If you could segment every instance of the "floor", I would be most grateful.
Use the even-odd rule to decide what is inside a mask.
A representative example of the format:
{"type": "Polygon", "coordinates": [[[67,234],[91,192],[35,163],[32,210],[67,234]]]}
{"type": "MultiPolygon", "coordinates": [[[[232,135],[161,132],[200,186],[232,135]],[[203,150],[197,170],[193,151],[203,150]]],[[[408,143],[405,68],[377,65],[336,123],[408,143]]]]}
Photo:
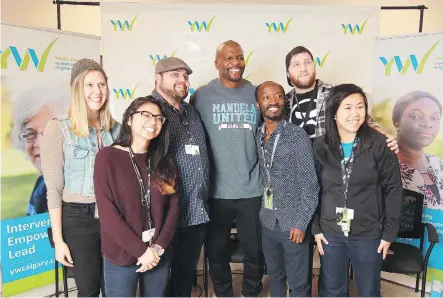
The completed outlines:
{"type": "MultiPolygon", "coordinates": [[[[387,297],[420,297],[420,294],[415,292],[413,288],[415,284],[415,278],[410,276],[382,273],[382,281],[381,286],[382,296],[387,297]]],[[[44,286],[12,297],[54,297],[55,289],[54,284],[44,286]]],[[[242,269],[242,264],[231,264],[231,268],[233,273],[233,282],[234,296],[241,297],[242,269]]],[[[204,295],[203,291],[202,260],[200,260],[198,268],[199,269],[199,273],[197,281],[197,286],[193,288],[192,297],[203,297],[204,295]]],[[[313,288],[313,297],[317,297],[317,288],[319,261],[318,257],[315,257],[313,267],[314,267],[313,288]]],[[[259,297],[270,297],[269,280],[267,276],[265,276],[263,282],[263,290],[259,297]]],[[[73,279],[68,279],[69,297],[76,297],[77,293],[75,289],[75,284],[73,279]]],[[[355,280],[351,280],[350,293],[351,297],[356,297],[357,295],[355,280]]],[[[209,297],[215,297],[213,291],[211,282],[209,282],[209,297]]],[[[429,292],[430,286],[429,282],[426,288],[429,292]]],[[[319,254],[313,254],[316,256],[319,254]]],[[[63,296],[62,292],[60,296],[63,296]]],[[[426,296],[429,296],[428,292],[426,296]]]]}

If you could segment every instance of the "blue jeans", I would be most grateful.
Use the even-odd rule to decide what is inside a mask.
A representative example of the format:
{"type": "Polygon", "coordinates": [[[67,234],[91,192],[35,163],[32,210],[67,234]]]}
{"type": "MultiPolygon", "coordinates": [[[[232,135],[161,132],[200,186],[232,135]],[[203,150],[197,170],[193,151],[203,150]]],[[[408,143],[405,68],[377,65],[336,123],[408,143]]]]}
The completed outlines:
{"type": "Polygon", "coordinates": [[[143,273],[137,273],[136,271],[140,266],[133,265],[125,266],[119,266],[112,264],[105,256],[104,261],[104,272],[105,286],[107,297],[136,297],[137,282],[139,281],[140,287],[140,297],[160,297],[164,296],[169,275],[169,271],[172,259],[172,251],[170,248],[166,250],[159,263],[156,267],[143,273]]]}
{"type": "Polygon", "coordinates": [[[319,282],[319,297],[341,297],[348,296],[349,291],[348,286],[349,260],[353,268],[358,290],[358,297],[381,297],[380,289],[380,285],[382,262],[382,254],[377,253],[377,249],[380,243],[380,239],[372,240],[351,240],[347,238],[329,235],[324,235],[329,244],[323,243],[324,256],[321,256],[321,266],[319,282]]]}
{"type": "Polygon", "coordinates": [[[292,297],[302,297],[311,296],[311,277],[309,268],[312,264],[310,262],[310,250],[311,234],[306,234],[304,241],[300,244],[296,244],[289,239],[290,231],[281,232],[277,223],[277,230],[274,231],[262,226],[262,245],[267,269],[267,273],[270,278],[270,289],[272,297],[286,297],[289,285],[289,295],[292,297]]]}

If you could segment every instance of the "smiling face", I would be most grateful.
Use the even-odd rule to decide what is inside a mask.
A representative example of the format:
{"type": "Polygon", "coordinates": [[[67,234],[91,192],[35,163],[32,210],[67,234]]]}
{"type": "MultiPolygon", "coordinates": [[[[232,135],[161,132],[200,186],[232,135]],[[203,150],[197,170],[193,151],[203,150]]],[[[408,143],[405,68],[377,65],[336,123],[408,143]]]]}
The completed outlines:
{"type": "Polygon", "coordinates": [[[98,71],[89,71],[84,78],[83,86],[85,99],[88,109],[95,112],[100,110],[103,106],[108,98],[108,89],[106,80],[102,72],[98,71]]]}
{"type": "Polygon", "coordinates": [[[281,120],[284,112],[284,103],[285,93],[282,87],[276,83],[272,82],[268,82],[261,85],[257,93],[258,103],[261,110],[264,118],[270,120],[277,121],[281,120]]]}
{"type": "Polygon", "coordinates": [[[184,69],[175,70],[166,72],[160,74],[156,74],[156,85],[158,90],[170,99],[176,102],[181,102],[187,97],[189,90],[190,85],[188,72],[184,69]]]}
{"type": "Polygon", "coordinates": [[[399,142],[403,143],[416,150],[420,150],[423,148],[428,146],[432,143],[439,132],[440,128],[440,123],[441,113],[437,104],[431,98],[422,98],[415,101],[405,108],[399,122],[394,124],[398,129],[398,136],[399,142]]]}
{"type": "Polygon", "coordinates": [[[228,81],[235,82],[241,82],[242,78],[245,68],[245,61],[243,49],[238,45],[234,43],[227,43],[222,46],[217,53],[215,65],[219,73],[220,78],[228,81]]]}
{"type": "Polygon", "coordinates": [[[22,133],[26,153],[28,157],[37,170],[42,173],[41,165],[40,152],[40,142],[42,138],[44,129],[47,123],[56,116],[53,111],[53,109],[49,103],[41,109],[35,116],[25,123],[24,127],[24,131],[22,133]]]}
{"type": "Polygon", "coordinates": [[[343,135],[353,134],[357,133],[361,125],[364,123],[366,115],[366,108],[363,96],[358,93],[354,93],[343,99],[340,104],[336,114],[336,118],[337,128],[341,137],[343,135]]]}
{"type": "Polygon", "coordinates": [[[316,70],[314,62],[308,52],[303,52],[293,56],[290,61],[287,74],[289,77],[293,85],[297,88],[302,90],[311,88],[315,84],[316,76],[316,70]]]}
{"type": "Polygon", "coordinates": [[[163,124],[161,118],[162,114],[159,106],[151,102],[147,102],[138,108],[136,113],[133,114],[128,121],[131,128],[131,133],[134,140],[150,141],[155,138],[160,134],[163,124]]]}

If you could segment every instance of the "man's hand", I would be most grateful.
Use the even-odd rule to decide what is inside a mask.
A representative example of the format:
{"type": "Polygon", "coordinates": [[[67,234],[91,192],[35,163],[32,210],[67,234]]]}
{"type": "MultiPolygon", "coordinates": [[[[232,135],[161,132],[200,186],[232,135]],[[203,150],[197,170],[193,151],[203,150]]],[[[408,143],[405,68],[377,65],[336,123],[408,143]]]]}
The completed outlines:
{"type": "Polygon", "coordinates": [[[386,133],[385,134],[386,138],[387,137],[386,143],[387,141],[387,146],[389,147],[391,151],[395,152],[397,154],[399,151],[399,149],[397,141],[394,137],[386,133]]]}
{"type": "Polygon", "coordinates": [[[303,242],[305,236],[305,232],[302,231],[296,228],[292,227],[290,231],[290,235],[289,239],[293,242],[297,244],[299,244],[303,242]]]}

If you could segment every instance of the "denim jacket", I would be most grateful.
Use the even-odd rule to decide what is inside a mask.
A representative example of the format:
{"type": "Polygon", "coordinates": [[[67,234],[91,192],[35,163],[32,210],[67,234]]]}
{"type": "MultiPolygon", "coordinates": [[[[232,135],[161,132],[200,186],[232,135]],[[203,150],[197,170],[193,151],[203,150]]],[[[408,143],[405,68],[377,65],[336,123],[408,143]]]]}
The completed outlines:
{"type": "MultiPolygon", "coordinates": [[[[64,136],[63,150],[64,154],[64,187],[71,192],[86,196],[94,196],[94,189],[93,176],[95,157],[99,150],[96,130],[93,128],[89,128],[90,134],[86,137],[80,137],[75,135],[71,130],[71,123],[69,119],[60,119],[62,131],[64,136]]],[[[118,123],[116,121],[110,131],[105,131],[103,125],[100,131],[103,147],[112,145],[118,136],[118,135],[122,126],[118,123]]]]}

